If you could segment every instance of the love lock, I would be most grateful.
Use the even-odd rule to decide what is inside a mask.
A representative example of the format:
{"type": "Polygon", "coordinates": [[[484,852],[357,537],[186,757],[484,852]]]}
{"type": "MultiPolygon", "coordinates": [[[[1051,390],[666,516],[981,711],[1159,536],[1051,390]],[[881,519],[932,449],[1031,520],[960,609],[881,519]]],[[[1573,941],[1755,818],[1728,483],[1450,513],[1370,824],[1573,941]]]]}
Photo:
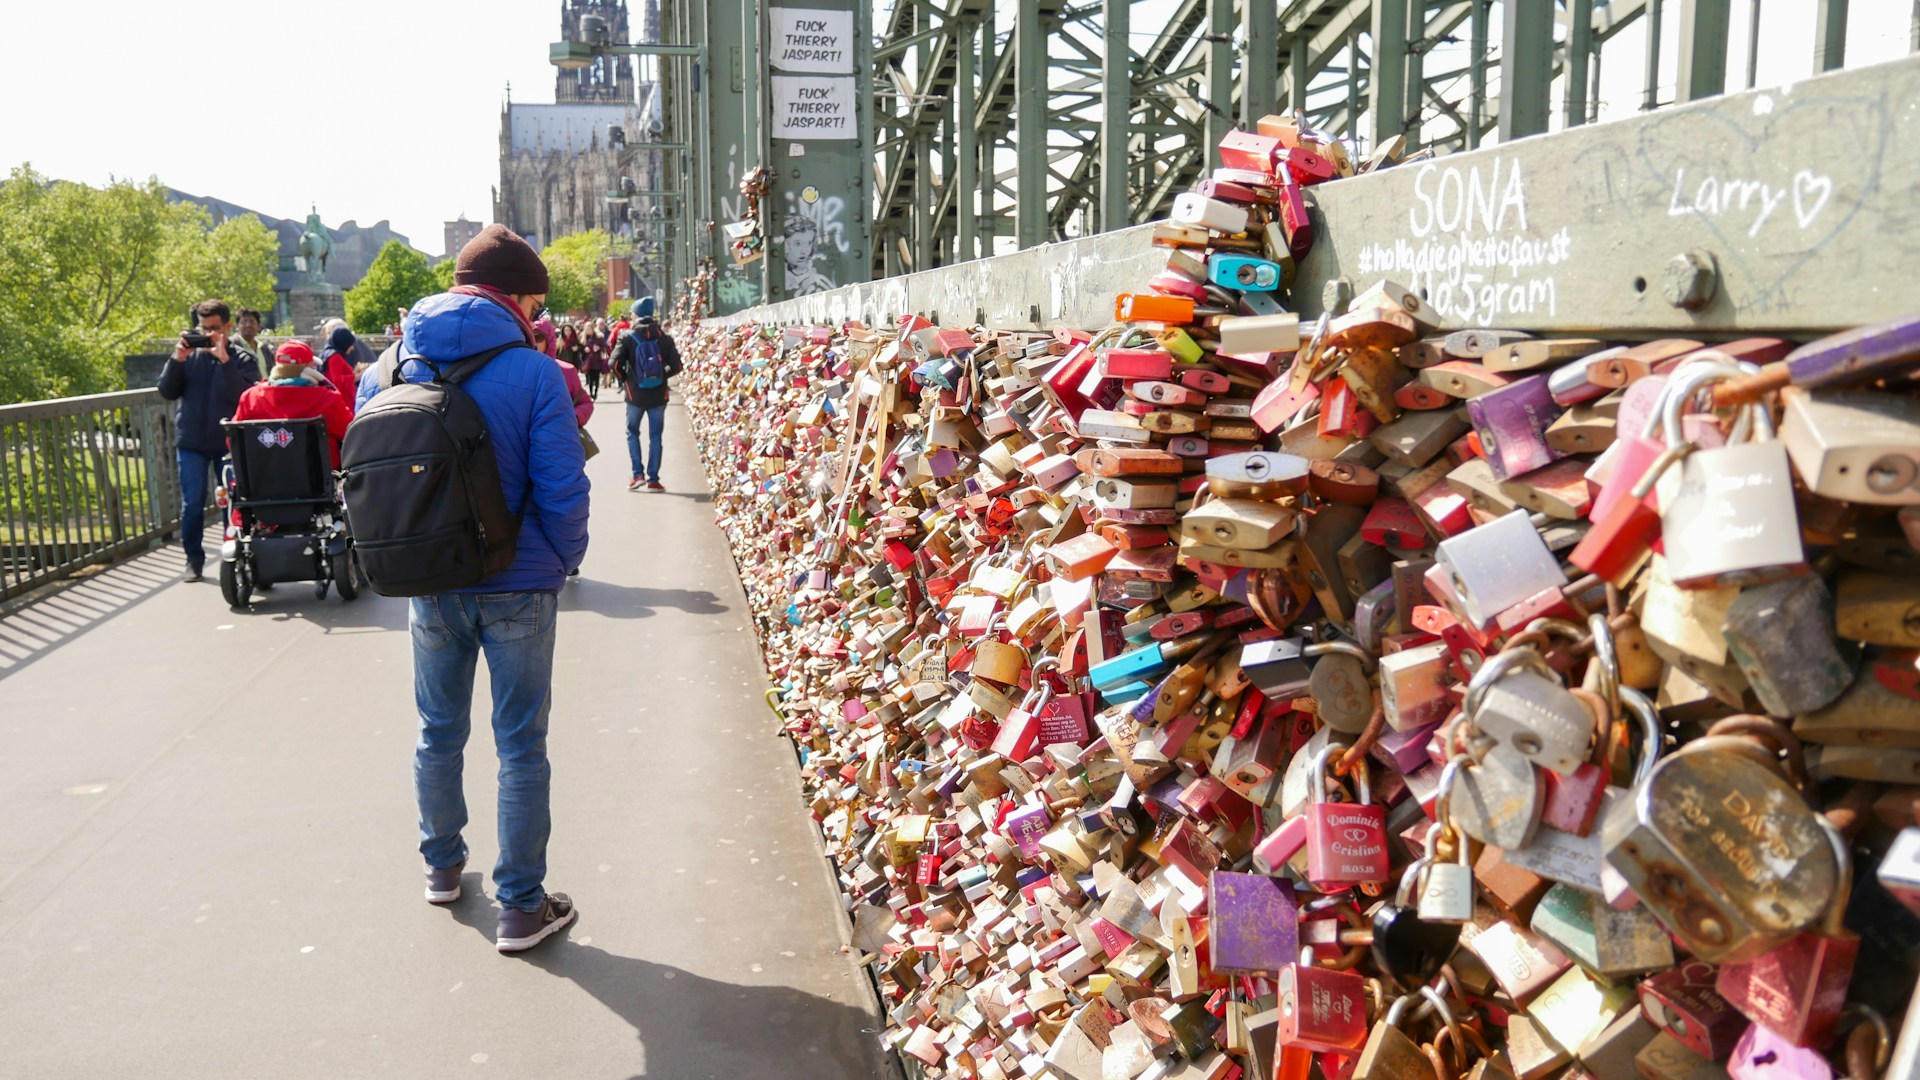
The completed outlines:
{"type": "Polygon", "coordinates": [[[1463,769],[1451,802],[1451,817],[1458,828],[1479,841],[1505,850],[1523,847],[1531,840],[1539,824],[1547,792],[1532,763],[1517,752],[1501,744],[1489,748],[1481,759],[1463,769]]]}
{"type": "Polygon", "coordinates": [[[1563,775],[1571,775],[1585,758],[1595,726],[1590,713],[1557,678],[1539,653],[1527,647],[1500,652],[1472,675],[1463,708],[1472,728],[1494,739],[1528,761],[1563,775]]]}
{"type": "MultiPolygon", "coordinates": [[[[1432,852],[1443,826],[1437,821],[1428,830],[1428,854],[1411,864],[1402,875],[1394,901],[1377,908],[1372,918],[1373,938],[1370,946],[1375,964],[1402,987],[1411,989],[1427,982],[1448,962],[1458,945],[1464,922],[1442,922],[1428,918],[1423,912],[1427,904],[1425,889],[1431,885],[1430,870],[1437,867],[1432,852]],[[1417,908],[1413,894],[1417,884],[1423,887],[1417,908]]],[[[1471,891],[1467,895],[1470,909],[1471,891]]]]}

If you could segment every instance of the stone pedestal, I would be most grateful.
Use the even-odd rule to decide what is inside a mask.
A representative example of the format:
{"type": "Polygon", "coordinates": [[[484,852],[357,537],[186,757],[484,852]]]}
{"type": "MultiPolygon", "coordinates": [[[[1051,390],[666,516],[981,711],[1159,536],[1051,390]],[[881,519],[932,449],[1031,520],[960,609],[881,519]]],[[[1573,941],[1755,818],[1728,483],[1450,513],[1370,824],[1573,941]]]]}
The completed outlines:
{"type": "Polygon", "coordinates": [[[319,325],[326,319],[338,317],[344,318],[344,291],[330,284],[304,284],[290,290],[288,294],[289,313],[292,325],[289,329],[294,334],[305,336],[317,333],[319,325]]]}

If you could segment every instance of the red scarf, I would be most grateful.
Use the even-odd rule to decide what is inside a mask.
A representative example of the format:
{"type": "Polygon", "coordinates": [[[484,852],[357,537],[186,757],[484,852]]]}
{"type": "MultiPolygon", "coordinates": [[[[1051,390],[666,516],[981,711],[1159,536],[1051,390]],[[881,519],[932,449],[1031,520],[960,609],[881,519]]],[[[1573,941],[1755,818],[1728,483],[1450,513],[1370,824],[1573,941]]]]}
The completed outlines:
{"type": "Polygon", "coordinates": [[[530,347],[534,345],[534,332],[531,322],[517,303],[506,293],[494,287],[482,285],[456,285],[448,291],[453,294],[476,296],[490,300],[511,313],[521,329],[524,342],[530,347]]]}

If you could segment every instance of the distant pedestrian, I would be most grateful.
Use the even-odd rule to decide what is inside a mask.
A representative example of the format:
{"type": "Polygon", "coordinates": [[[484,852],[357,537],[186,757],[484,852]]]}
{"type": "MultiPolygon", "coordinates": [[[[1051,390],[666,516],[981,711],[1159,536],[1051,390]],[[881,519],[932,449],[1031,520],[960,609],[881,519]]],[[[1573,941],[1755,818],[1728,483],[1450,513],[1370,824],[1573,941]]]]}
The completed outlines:
{"type": "Polygon", "coordinates": [[[660,492],[666,490],[660,480],[664,420],[669,397],[668,380],[683,370],[676,342],[654,322],[654,298],[645,297],[632,303],[633,325],[618,337],[612,365],[627,402],[627,438],[633,474],[628,491],[638,490],[644,484],[649,491],[660,492]],[[639,429],[643,417],[649,426],[649,454],[643,458],[639,440],[639,429]]]}
{"type": "MultiPolygon", "coordinates": [[[[404,326],[399,378],[418,384],[464,359],[491,354],[457,383],[483,414],[506,506],[520,521],[512,566],[461,590],[411,598],[410,617],[416,703],[422,722],[413,762],[428,902],[448,903],[459,898],[468,849],[461,833],[468,821],[462,781],[477,658],[485,655],[492,689],[494,743],[499,762],[498,835],[501,851],[492,873],[501,910],[495,942],[502,953],[529,949],[576,919],[571,899],[543,888],[550,826],[550,767],[546,747],[551,703],[557,593],[586,553],[589,496],[581,443],[565,380],[556,363],[533,348],[532,316],[541,309],[549,283],[548,271],[532,248],[509,229],[492,224],[459,252],[452,291],[415,303],[404,326]]],[[[363,375],[358,392],[362,409],[383,389],[380,367],[363,375]]]]}
{"type": "Polygon", "coordinates": [[[318,362],[322,372],[351,408],[356,399],[358,373],[367,365],[368,359],[357,337],[344,325],[330,332],[318,362]]]}
{"type": "Polygon", "coordinates": [[[252,355],[263,378],[274,362],[273,354],[260,334],[262,327],[262,314],[257,309],[239,308],[235,317],[236,336],[230,342],[252,355]]]}
{"type": "Polygon", "coordinates": [[[597,319],[586,325],[580,336],[582,354],[584,362],[582,369],[586,386],[591,396],[597,400],[602,378],[608,368],[610,351],[606,337],[606,325],[604,319],[597,319]]]}
{"type": "Polygon", "coordinates": [[[204,515],[210,472],[223,463],[227,451],[222,422],[232,417],[243,392],[261,376],[250,357],[229,342],[230,307],[220,300],[206,300],[194,306],[195,329],[183,332],[171,360],[165,365],[157,387],[162,398],[175,401],[175,443],[181,493],[180,533],[187,566],[186,581],[201,581],[205,558],[203,545],[204,515]]]}

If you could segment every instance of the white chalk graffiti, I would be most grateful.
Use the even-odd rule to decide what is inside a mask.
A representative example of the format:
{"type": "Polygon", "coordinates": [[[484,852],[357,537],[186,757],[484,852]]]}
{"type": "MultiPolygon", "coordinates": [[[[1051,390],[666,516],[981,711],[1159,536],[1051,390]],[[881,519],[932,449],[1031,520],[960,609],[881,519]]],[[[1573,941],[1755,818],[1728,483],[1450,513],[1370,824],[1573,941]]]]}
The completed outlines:
{"type": "Polygon", "coordinates": [[[1673,217],[1697,215],[1703,218],[1731,219],[1737,224],[1748,214],[1752,215],[1745,234],[1750,238],[1756,237],[1785,202],[1791,201],[1792,221],[1801,231],[1809,228],[1825,208],[1833,193],[1833,182],[1830,176],[1803,169],[1796,172],[1789,183],[1775,185],[1758,179],[1705,176],[1688,191],[1685,168],[1676,168],[1667,213],[1673,217]]]}
{"type": "Polygon", "coordinates": [[[1486,326],[1505,316],[1557,315],[1557,279],[1552,269],[1571,259],[1572,238],[1566,226],[1550,234],[1536,235],[1529,225],[1526,187],[1520,162],[1499,157],[1464,168],[1427,163],[1414,174],[1407,237],[1367,244],[1360,253],[1358,269],[1362,277],[1388,276],[1425,298],[1429,308],[1442,320],[1486,326]]]}

